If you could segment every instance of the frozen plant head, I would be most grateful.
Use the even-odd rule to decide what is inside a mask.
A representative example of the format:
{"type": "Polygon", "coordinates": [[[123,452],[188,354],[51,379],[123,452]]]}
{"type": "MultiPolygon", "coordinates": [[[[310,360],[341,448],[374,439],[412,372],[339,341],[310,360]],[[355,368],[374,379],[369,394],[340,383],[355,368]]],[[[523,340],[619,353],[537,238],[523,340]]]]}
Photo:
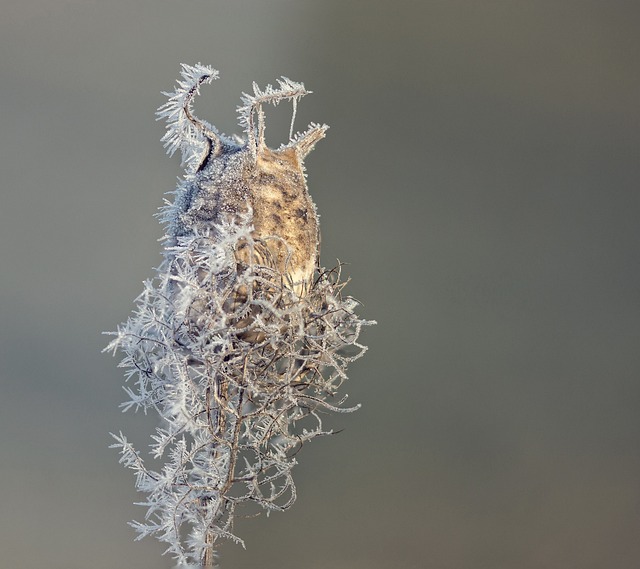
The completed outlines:
{"type": "Polygon", "coordinates": [[[349,363],[362,355],[366,348],[357,341],[361,328],[374,322],[362,320],[354,312],[357,302],[344,294],[339,268],[327,271],[318,266],[318,226],[315,208],[307,190],[302,161],[327,128],[315,125],[275,151],[265,146],[263,104],[298,99],[307,93],[302,85],[282,78],[278,88],[254,89],[254,95],[245,95],[239,110],[245,137],[230,139],[193,115],[191,103],[201,84],[218,77],[213,68],[183,66],[182,79],[158,114],[170,123],[164,141],[170,153],[180,148],[187,173],[175,192],[175,200],[164,207],[161,216],[167,227],[163,260],[154,279],[146,282],[133,315],[121,325],[107,349],[122,352],[127,381],[125,409],[156,410],[161,421],[151,444],[154,466],[150,466],[122,433],[114,435],[122,463],[136,472],[136,488],[147,496],[140,504],[148,508],[143,522],[132,522],[139,538],[154,534],[182,566],[212,566],[221,538],[242,542],[233,532],[234,518],[255,509],[286,510],[297,497],[292,472],[299,449],[314,437],[332,433],[322,423],[327,412],[351,412],[358,407],[344,407],[345,396],[338,396],[349,363]]]}
{"type": "Polygon", "coordinates": [[[249,216],[254,236],[263,239],[263,248],[256,252],[265,263],[270,262],[286,277],[289,285],[301,295],[309,286],[318,262],[319,227],[316,211],[307,189],[303,161],[319,140],[323,138],[328,127],[312,123],[304,133],[293,136],[293,121],[298,100],[309,93],[303,85],[283,77],[278,82],[278,89],[270,85],[261,90],[254,82],[252,95],[244,94],[238,111],[240,124],[244,129],[244,137],[233,139],[219,133],[215,127],[195,117],[192,110],[192,101],[201,83],[211,81],[219,75],[211,68],[198,65],[194,67],[183,66],[182,77],[175,91],[166,94],[170,100],[159,109],[158,116],[168,121],[168,131],[163,139],[169,153],[181,150],[186,177],[177,202],[168,206],[166,214],[170,235],[179,236],[202,230],[211,230],[223,224],[236,222],[243,216],[249,216]],[[276,105],[283,101],[292,101],[294,109],[288,143],[275,150],[267,147],[265,140],[265,116],[263,107],[268,104],[276,105]]]}

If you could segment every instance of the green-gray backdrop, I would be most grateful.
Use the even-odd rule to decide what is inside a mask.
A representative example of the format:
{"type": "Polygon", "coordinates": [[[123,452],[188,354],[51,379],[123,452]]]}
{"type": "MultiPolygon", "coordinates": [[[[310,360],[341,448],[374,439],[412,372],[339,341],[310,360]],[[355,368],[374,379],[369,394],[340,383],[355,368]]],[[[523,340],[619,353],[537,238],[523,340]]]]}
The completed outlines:
{"type": "MultiPolygon", "coordinates": [[[[300,104],[298,128],[313,120],[332,126],[308,161],[309,185],[322,217],[323,263],[350,262],[351,292],[364,303],[363,314],[380,322],[364,335],[371,352],[354,366],[346,390],[362,411],[333,420],[342,433],[304,448],[298,469],[299,500],[290,512],[242,522],[237,529],[249,547],[224,546],[223,567],[274,569],[633,569],[640,565],[640,194],[639,3],[620,0],[439,1],[309,0],[1,0],[0,21],[0,566],[29,569],[156,569],[172,566],[155,540],[136,543],[126,521],[141,515],[131,473],[119,467],[107,432],[121,429],[144,446],[155,417],[120,415],[122,374],[113,358],[99,352],[108,339],[100,334],[126,318],[143,281],[160,260],[158,239],[163,232],[152,216],[180,172],[177,159],[164,156],[154,112],[176,80],[180,62],[210,64],[221,70],[221,79],[204,89],[196,111],[228,133],[234,132],[239,92],[286,75],[315,91],[300,104]]],[[[286,134],[289,109],[284,105],[269,113],[271,141],[277,145],[286,134]]]]}

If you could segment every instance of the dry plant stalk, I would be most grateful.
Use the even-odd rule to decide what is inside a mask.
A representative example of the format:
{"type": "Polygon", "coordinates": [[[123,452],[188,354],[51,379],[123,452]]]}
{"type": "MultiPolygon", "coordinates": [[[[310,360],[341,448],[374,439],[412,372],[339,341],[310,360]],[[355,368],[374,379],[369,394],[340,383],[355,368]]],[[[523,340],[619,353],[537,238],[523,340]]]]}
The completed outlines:
{"type": "Polygon", "coordinates": [[[163,260],[154,279],[146,282],[133,315],[117,331],[107,350],[124,353],[120,366],[126,368],[128,400],[123,409],[156,410],[162,419],[151,446],[153,458],[166,464],[154,471],[121,432],[114,436],[121,455],[120,462],[136,472],[136,489],[146,494],[144,522],[131,522],[140,537],[155,534],[182,567],[212,567],[221,537],[244,543],[232,532],[239,505],[256,505],[268,511],[288,509],[297,497],[292,472],[300,446],[313,438],[333,432],[322,425],[325,412],[352,412],[336,394],[346,377],[346,367],[367,349],[357,341],[362,326],[374,324],[355,315],[356,300],[344,295],[339,268],[327,271],[318,266],[319,231],[316,210],[307,190],[303,160],[328,127],[314,124],[275,151],[265,146],[263,105],[289,100],[294,104],[307,93],[303,85],[282,77],[277,88],[255,89],[252,95],[244,94],[239,114],[245,137],[229,138],[193,115],[192,102],[201,85],[217,78],[217,71],[201,64],[182,67],[182,79],[157,114],[169,123],[163,142],[171,154],[180,148],[186,173],[160,215],[167,228],[163,260]]]}

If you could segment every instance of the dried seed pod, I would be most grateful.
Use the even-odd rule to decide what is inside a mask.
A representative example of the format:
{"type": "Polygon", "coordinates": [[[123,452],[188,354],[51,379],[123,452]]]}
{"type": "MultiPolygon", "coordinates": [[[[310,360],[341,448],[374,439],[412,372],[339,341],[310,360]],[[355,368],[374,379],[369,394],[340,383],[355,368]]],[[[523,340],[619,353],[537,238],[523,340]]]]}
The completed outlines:
{"type": "MultiPolygon", "coordinates": [[[[288,143],[275,150],[266,147],[264,105],[290,100],[294,103],[294,118],[297,101],[309,92],[300,84],[283,77],[277,89],[270,85],[262,91],[254,83],[252,95],[243,94],[243,106],[239,107],[240,122],[245,128],[246,140],[237,141],[220,134],[216,128],[192,115],[191,102],[201,83],[217,78],[217,71],[201,66],[182,66],[186,83],[180,83],[175,92],[169,93],[170,101],[159,110],[158,117],[170,119],[170,129],[165,138],[171,152],[180,147],[183,151],[183,160],[188,167],[179,210],[170,209],[170,225],[174,236],[212,230],[220,225],[236,222],[242,217],[249,216],[253,229],[252,236],[265,245],[254,252],[254,262],[274,268],[284,275],[286,285],[301,296],[308,290],[318,263],[319,227],[315,206],[308,192],[303,162],[319,140],[325,136],[327,125],[311,124],[305,132],[291,137],[288,143]],[[185,84],[194,86],[185,91],[185,84]]],[[[246,252],[238,256],[240,261],[247,261],[246,252]]]]}

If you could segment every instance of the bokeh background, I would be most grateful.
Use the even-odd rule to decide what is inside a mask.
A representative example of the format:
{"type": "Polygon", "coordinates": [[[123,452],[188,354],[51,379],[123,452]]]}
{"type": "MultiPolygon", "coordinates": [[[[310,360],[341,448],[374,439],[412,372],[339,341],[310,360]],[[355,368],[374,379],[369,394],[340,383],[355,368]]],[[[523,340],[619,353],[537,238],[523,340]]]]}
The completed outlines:
{"type": "MultiPolygon", "coordinates": [[[[177,157],[166,157],[159,141],[164,131],[153,115],[177,77],[180,62],[210,64],[221,70],[221,79],[204,89],[195,111],[227,133],[237,132],[235,110],[241,91],[284,75],[303,82],[315,92],[300,103],[297,127],[316,120],[332,127],[307,162],[310,188],[322,217],[324,265],[347,261],[352,293],[364,303],[361,313],[380,322],[363,336],[371,351],[353,366],[345,391],[364,407],[355,415],[335,417],[332,425],[345,431],[304,448],[297,471],[299,500],[290,512],[244,521],[237,528],[249,547],[224,546],[222,567],[274,569],[564,569],[637,568],[640,564],[640,193],[640,4],[621,0],[388,1],[360,0],[2,0],[0,13],[0,565],[13,568],[82,569],[158,569],[173,566],[154,539],[136,543],[126,521],[144,515],[135,502],[132,473],[119,467],[107,432],[121,429],[143,447],[156,418],[120,414],[122,375],[114,358],[99,352],[109,339],[100,334],[127,318],[133,300],[159,260],[161,229],[152,216],[180,174],[177,157]]],[[[284,104],[268,114],[268,135],[275,146],[286,137],[290,109],[284,104]]]]}

